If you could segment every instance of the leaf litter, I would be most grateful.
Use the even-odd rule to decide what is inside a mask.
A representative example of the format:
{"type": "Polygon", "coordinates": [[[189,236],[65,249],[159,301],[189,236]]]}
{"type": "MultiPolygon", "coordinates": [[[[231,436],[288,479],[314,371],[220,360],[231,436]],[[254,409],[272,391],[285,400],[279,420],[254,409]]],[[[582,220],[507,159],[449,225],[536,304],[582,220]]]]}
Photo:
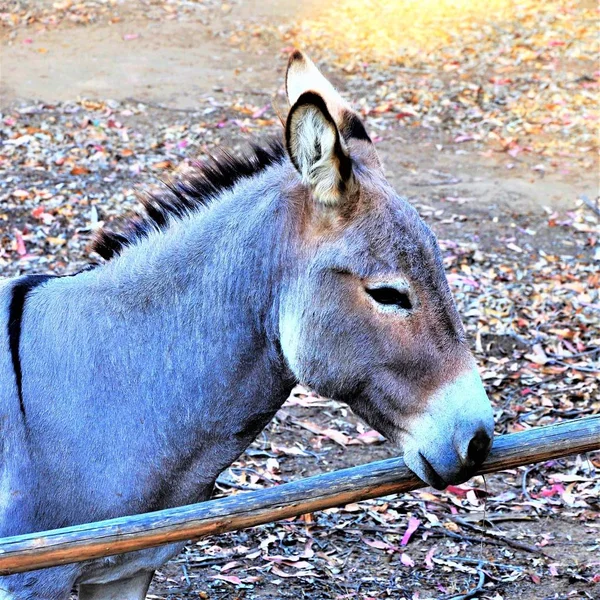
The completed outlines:
{"type": "MultiPolygon", "coordinates": [[[[593,453],[477,478],[439,493],[429,489],[350,505],[196,542],[158,574],[149,598],[284,598],[302,596],[316,599],[458,598],[477,588],[481,598],[510,599],[551,582],[552,597],[597,597],[600,580],[600,455],[593,453]],[[569,521],[578,523],[577,538],[570,533],[569,521]]],[[[594,35],[594,10],[574,2],[527,2],[486,2],[485,14],[473,3],[462,2],[460,18],[447,1],[439,4],[448,11],[391,11],[389,3],[379,3],[379,20],[368,21],[376,12],[355,1],[337,2],[292,24],[246,23],[228,34],[231,45],[249,48],[275,40],[286,50],[290,44],[302,44],[344,75],[344,83],[376,138],[407,130],[426,131],[441,145],[470,146],[485,157],[494,157],[510,170],[516,163],[536,173],[586,170],[597,164],[597,41],[594,35]],[[395,32],[400,18],[414,26],[403,30],[401,44],[395,32]]],[[[573,199],[570,211],[549,209],[535,231],[517,221],[487,241],[469,231],[473,196],[443,191],[453,177],[437,172],[425,175],[423,192],[409,198],[438,232],[448,276],[494,406],[498,434],[600,413],[600,281],[599,218],[592,199],[573,199]],[[569,243],[542,250],[536,242],[543,234],[569,243]]],[[[53,104],[31,102],[12,107],[1,114],[0,187],[0,269],[3,276],[32,272],[72,273],[94,259],[86,249],[95,229],[136,205],[136,186],[160,179],[223,142],[238,148],[249,135],[264,135],[276,130],[277,117],[270,105],[227,90],[200,97],[197,110],[172,113],[148,102],[89,99],[53,104]]],[[[394,449],[341,405],[298,387],[265,432],[217,482],[217,495],[263,488],[326,470],[395,455],[394,449]]],[[[117,17],[115,2],[62,2],[47,8],[18,3],[18,10],[1,15],[8,27],[57,26],[64,20],[80,25],[117,17]]],[[[151,9],[183,19],[189,14],[189,3],[150,2],[151,9]]]]}

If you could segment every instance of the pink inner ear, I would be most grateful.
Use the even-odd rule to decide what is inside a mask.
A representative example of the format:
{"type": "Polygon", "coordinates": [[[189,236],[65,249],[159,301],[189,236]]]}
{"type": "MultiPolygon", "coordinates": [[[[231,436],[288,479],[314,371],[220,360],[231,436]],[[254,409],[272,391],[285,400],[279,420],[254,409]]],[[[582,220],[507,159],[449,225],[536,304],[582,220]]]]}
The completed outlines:
{"type": "Polygon", "coordinates": [[[303,183],[311,189],[316,200],[323,204],[332,206],[338,204],[348,189],[348,184],[352,178],[352,162],[346,150],[344,141],[324,99],[316,92],[310,91],[302,94],[290,110],[286,125],[286,144],[289,156],[302,178],[303,183]]]}

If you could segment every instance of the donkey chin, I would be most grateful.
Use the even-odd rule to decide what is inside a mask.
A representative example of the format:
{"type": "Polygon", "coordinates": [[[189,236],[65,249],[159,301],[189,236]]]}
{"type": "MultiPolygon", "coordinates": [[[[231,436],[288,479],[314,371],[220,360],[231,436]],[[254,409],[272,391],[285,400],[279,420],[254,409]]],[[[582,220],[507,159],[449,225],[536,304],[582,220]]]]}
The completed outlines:
{"type": "Polygon", "coordinates": [[[491,406],[477,370],[474,368],[437,391],[428,399],[426,411],[403,423],[401,429],[392,437],[402,446],[406,465],[421,479],[436,489],[443,489],[449,485],[462,483],[470,478],[487,457],[492,446],[494,427],[493,414],[491,406]]]}

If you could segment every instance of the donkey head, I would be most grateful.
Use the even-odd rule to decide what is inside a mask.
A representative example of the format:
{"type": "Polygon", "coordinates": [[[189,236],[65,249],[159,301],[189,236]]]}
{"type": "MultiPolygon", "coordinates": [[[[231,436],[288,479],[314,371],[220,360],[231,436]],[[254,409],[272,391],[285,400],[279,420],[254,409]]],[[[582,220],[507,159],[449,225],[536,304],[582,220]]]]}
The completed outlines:
{"type": "Polygon", "coordinates": [[[286,125],[286,147],[297,172],[291,193],[298,208],[299,265],[285,287],[281,301],[279,326],[283,353],[296,378],[323,395],[344,401],[372,426],[403,447],[405,463],[423,480],[437,488],[466,480],[489,453],[493,434],[492,410],[473,359],[467,347],[464,332],[444,272],[441,256],[435,237],[408,202],[397,195],[384,176],[376,151],[360,120],[307,57],[295,51],[288,66],[286,85],[291,108],[286,125]]]}

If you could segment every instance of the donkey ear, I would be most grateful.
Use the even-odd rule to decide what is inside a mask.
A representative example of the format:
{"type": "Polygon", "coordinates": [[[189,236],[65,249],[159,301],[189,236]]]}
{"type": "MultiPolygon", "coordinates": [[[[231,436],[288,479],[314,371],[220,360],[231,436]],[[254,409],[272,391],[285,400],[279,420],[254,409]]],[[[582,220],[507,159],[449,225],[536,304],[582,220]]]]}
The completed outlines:
{"type": "Polygon", "coordinates": [[[353,180],[351,160],[346,149],[344,141],[324,99],[316,92],[309,91],[301,94],[292,107],[288,116],[286,126],[286,144],[288,153],[294,165],[300,174],[304,183],[311,188],[316,199],[325,205],[337,205],[353,180]]]}
{"type": "Polygon", "coordinates": [[[327,107],[343,137],[347,140],[354,139],[372,143],[359,117],[344,100],[309,58],[301,52],[297,50],[290,55],[286,76],[286,91],[290,105],[294,105],[302,94],[308,91],[316,92],[325,100],[327,107]]]}
{"type": "Polygon", "coordinates": [[[350,111],[350,108],[328,80],[322,74],[308,56],[296,49],[290,56],[286,74],[286,91],[289,103],[293,106],[298,100],[301,95],[308,91],[316,92],[324,99],[336,123],[341,124],[345,111],[350,111]]]}

